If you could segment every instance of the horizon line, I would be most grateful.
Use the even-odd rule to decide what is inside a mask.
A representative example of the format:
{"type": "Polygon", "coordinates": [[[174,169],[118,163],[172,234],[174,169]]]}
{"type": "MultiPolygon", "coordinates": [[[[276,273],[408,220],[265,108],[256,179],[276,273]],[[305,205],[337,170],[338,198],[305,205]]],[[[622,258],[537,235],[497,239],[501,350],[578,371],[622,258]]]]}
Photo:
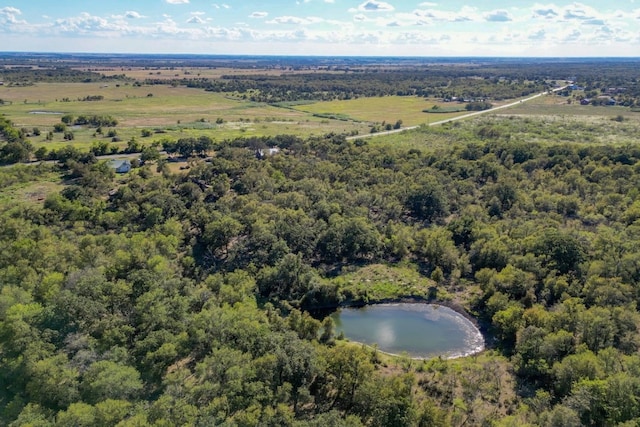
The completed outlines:
{"type": "Polygon", "coordinates": [[[482,55],[450,55],[445,56],[439,55],[349,55],[342,54],[338,55],[314,54],[283,54],[225,53],[178,53],[174,52],[170,53],[144,52],[106,52],[40,51],[4,51],[0,50],[0,56],[4,56],[23,55],[23,56],[34,55],[81,56],[137,56],[175,57],[179,56],[188,57],[226,57],[291,58],[384,58],[411,59],[554,59],[573,60],[620,59],[631,60],[636,59],[640,60],[640,55],[636,56],[536,56],[482,55]]]}

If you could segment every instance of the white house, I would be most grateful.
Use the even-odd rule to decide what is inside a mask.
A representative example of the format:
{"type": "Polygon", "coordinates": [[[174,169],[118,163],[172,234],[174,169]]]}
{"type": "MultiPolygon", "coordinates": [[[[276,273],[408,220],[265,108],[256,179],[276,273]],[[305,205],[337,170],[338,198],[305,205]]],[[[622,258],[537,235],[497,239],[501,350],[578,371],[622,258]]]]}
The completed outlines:
{"type": "Polygon", "coordinates": [[[127,159],[114,159],[109,162],[109,166],[113,169],[114,169],[116,173],[126,173],[130,171],[131,169],[131,162],[127,159]]]}

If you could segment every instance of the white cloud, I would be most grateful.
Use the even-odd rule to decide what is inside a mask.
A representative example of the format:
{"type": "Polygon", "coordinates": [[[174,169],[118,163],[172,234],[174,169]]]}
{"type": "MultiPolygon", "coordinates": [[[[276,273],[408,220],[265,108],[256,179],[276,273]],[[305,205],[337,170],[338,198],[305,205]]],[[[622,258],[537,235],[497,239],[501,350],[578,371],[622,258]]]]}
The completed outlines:
{"type": "Polygon", "coordinates": [[[14,7],[5,7],[0,10],[0,23],[7,24],[24,24],[27,22],[16,17],[22,14],[20,10],[14,7]]]}
{"type": "Polygon", "coordinates": [[[22,12],[18,9],[14,7],[12,7],[8,6],[10,7],[5,7],[1,9],[0,10],[0,14],[5,15],[21,15],[22,12]]]}
{"type": "Polygon", "coordinates": [[[461,22],[474,21],[478,12],[476,8],[468,6],[464,6],[459,12],[449,11],[443,11],[434,9],[416,10],[413,13],[418,17],[436,21],[447,22],[461,22]]]}
{"type": "Polygon", "coordinates": [[[217,9],[229,9],[232,7],[227,4],[213,4],[213,7],[217,9]]]}
{"type": "Polygon", "coordinates": [[[573,3],[565,8],[563,17],[568,20],[572,19],[583,20],[587,20],[596,18],[600,14],[595,9],[589,6],[579,3],[573,3]]]}
{"type": "Polygon", "coordinates": [[[67,33],[82,34],[89,34],[97,32],[110,32],[120,30],[126,28],[125,26],[110,23],[105,19],[101,17],[91,15],[83,11],[80,15],[63,19],[59,19],[54,22],[54,26],[55,30],[67,33]]]}
{"type": "Polygon", "coordinates": [[[546,31],[543,29],[539,29],[528,35],[528,39],[532,40],[539,41],[545,40],[546,36],[546,31]]]}
{"type": "Polygon", "coordinates": [[[513,19],[509,13],[508,11],[502,10],[494,10],[496,11],[492,11],[485,14],[484,15],[485,20],[489,22],[505,22],[512,21],[513,19]]]}
{"type": "Polygon", "coordinates": [[[126,11],[125,13],[125,17],[131,19],[137,19],[144,18],[144,16],[139,13],[135,11],[126,11]]]}
{"type": "Polygon", "coordinates": [[[189,2],[189,0],[165,0],[166,3],[171,4],[188,4],[189,2]]]}
{"type": "Polygon", "coordinates": [[[317,17],[306,17],[306,18],[291,16],[281,16],[265,22],[268,24],[276,24],[299,25],[305,25],[317,23],[324,22],[324,19],[317,17]]]}
{"type": "MultiPolygon", "coordinates": [[[[460,9],[448,9],[444,4],[437,6],[433,1],[423,1],[417,10],[394,10],[392,5],[379,0],[359,0],[345,21],[311,16],[282,15],[273,18],[266,11],[244,12],[252,21],[241,24],[228,21],[228,27],[213,26],[206,12],[193,12],[182,15],[164,15],[160,22],[149,22],[146,10],[126,11],[119,15],[95,15],[87,13],[56,20],[37,17],[38,23],[19,21],[23,16],[19,8],[0,6],[0,27],[5,41],[13,46],[25,46],[20,40],[32,40],[31,46],[44,45],[43,40],[49,39],[61,43],[73,39],[74,46],[102,51],[115,50],[179,51],[181,46],[188,46],[191,51],[208,51],[214,41],[219,52],[237,51],[239,47],[243,53],[312,53],[371,54],[375,55],[424,53],[435,55],[626,55],[638,55],[640,38],[637,28],[639,9],[618,5],[608,8],[599,6],[595,8],[579,3],[558,5],[543,2],[517,7],[494,10],[467,6],[460,9]],[[503,23],[499,25],[485,25],[486,20],[503,23]],[[272,24],[265,27],[263,21],[272,24]],[[229,46],[226,51],[220,46],[229,46]]],[[[327,0],[310,0],[314,4],[329,10],[327,0]]],[[[223,10],[225,6],[217,3],[211,7],[223,10]]],[[[173,0],[174,4],[187,3],[183,0],[173,0]]]]}
{"type": "Polygon", "coordinates": [[[368,0],[358,6],[356,10],[363,12],[390,12],[396,9],[390,4],[382,1],[372,0],[368,0]]]}
{"type": "Polygon", "coordinates": [[[273,19],[269,21],[266,22],[269,24],[286,24],[301,25],[307,23],[305,19],[297,17],[291,16],[281,16],[273,19]]]}
{"type": "Polygon", "coordinates": [[[194,15],[186,21],[187,23],[192,24],[202,24],[206,22],[204,19],[197,15],[194,15]]]}

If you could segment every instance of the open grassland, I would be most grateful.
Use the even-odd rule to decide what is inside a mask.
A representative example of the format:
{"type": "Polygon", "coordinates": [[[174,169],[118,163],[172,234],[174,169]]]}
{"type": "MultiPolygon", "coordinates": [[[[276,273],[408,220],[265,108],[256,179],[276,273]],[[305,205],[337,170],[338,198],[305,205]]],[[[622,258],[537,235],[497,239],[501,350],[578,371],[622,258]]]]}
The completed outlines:
{"type": "MultiPolygon", "coordinates": [[[[0,98],[5,102],[0,107],[0,114],[4,114],[19,127],[40,129],[42,135],[32,138],[31,142],[37,147],[43,143],[49,148],[57,148],[68,144],[61,133],[55,134],[52,142],[45,141],[46,134],[61,118],[63,114],[80,115],[106,115],[114,117],[118,122],[116,129],[121,146],[133,137],[140,138],[143,129],[152,130],[153,136],[141,139],[151,141],[162,137],[179,138],[184,136],[207,135],[218,141],[241,136],[271,136],[285,133],[303,136],[333,132],[344,133],[367,132],[369,128],[365,124],[322,118],[300,111],[272,106],[267,104],[229,98],[222,94],[182,87],[162,86],[138,86],[127,84],[72,83],[44,84],[24,87],[0,86],[0,98]],[[82,101],[87,97],[103,97],[96,101],[82,101]]],[[[74,133],[73,144],[80,148],[107,137],[95,134],[94,128],[76,126],[71,129],[74,133]]]]}
{"type": "Polygon", "coordinates": [[[256,76],[263,75],[278,76],[292,74],[302,74],[326,73],[344,74],[344,71],[334,71],[323,69],[293,69],[289,67],[259,68],[241,68],[219,67],[212,66],[210,67],[97,67],[83,67],[75,69],[83,71],[90,71],[97,72],[106,76],[116,76],[125,75],[126,77],[142,81],[146,79],[164,80],[183,79],[205,78],[210,79],[217,79],[223,76],[237,76],[241,75],[256,76]]]}
{"type": "Polygon", "coordinates": [[[504,114],[528,116],[580,116],[587,120],[591,118],[603,117],[610,118],[619,115],[629,118],[640,117],[640,113],[637,113],[626,107],[616,106],[603,106],[581,105],[576,100],[572,100],[569,104],[569,98],[557,95],[547,95],[515,106],[503,112],[504,114]]]}
{"type": "Polygon", "coordinates": [[[589,107],[606,114],[600,115],[542,115],[489,114],[433,127],[422,126],[418,129],[366,139],[368,144],[381,145],[392,145],[400,148],[415,149],[444,149],[451,146],[494,139],[518,142],[550,144],[566,143],[586,145],[597,144],[638,144],[640,132],[640,113],[621,113],[623,121],[616,120],[618,115],[611,116],[606,107],[589,107]],[[483,137],[480,133],[490,131],[491,137],[483,137]]]}
{"type": "Polygon", "coordinates": [[[334,116],[349,120],[373,123],[394,123],[398,120],[402,120],[404,126],[412,126],[435,121],[444,120],[464,114],[464,112],[440,113],[426,113],[422,110],[429,110],[435,105],[443,109],[450,107],[453,104],[425,98],[408,96],[389,96],[385,97],[365,98],[319,102],[309,104],[293,106],[292,108],[298,111],[327,117],[334,116]]]}
{"type": "MultiPolygon", "coordinates": [[[[142,86],[121,82],[102,83],[43,83],[24,87],[0,86],[0,97],[3,101],[0,111],[19,127],[28,129],[39,128],[41,135],[29,137],[35,148],[58,149],[70,143],[83,150],[100,141],[107,141],[122,148],[133,138],[144,144],[167,138],[199,137],[205,135],[218,141],[240,137],[291,134],[304,137],[329,133],[368,134],[373,124],[402,122],[403,127],[430,124],[463,115],[467,112],[424,113],[436,106],[444,112],[459,105],[426,98],[393,96],[322,102],[283,103],[279,106],[245,100],[203,90],[169,85],[142,86]],[[74,140],[65,140],[62,133],[55,133],[52,141],[46,141],[46,135],[64,114],[113,116],[119,123],[115,128],[118,140],[112,143],[106,128],[102,135],[96,133],[96,129],[85,126],[73,126],[74,140]],[[87,96],[99,99],[95,101],[86,101],[87,96]]],[[[572,128],[585,128],[577,142],[631,142],[637,136],[640,114],[623,107],[597,107],[568,103],[566,97],[549,95],[519,104],[508,109],[488,113],[474,121],[500,117],[523,117],[550,122],[562,122],[567,129],[552,135],[531,131],[527,138],[532,141],[559,140],[575,140],[572,128]],[[611,131],[611,126],[617,126],[616,132],[611,131]]],[[[451,143],[451,134],[422,129],[374,138],[370,143],[397,144],[419,148],[424,146],[445,147],[451,143]]],[[[517,130],[508,131],[514,134],[523,133],[517,130]]],[[[451,123],[444,127],[462,126],[451,123]]],[[[555,129],[562,125],[555,123],[555,129]]]]}
{"type": "Polygon", "coordinates": [[[52,193],[56,193],[62,190],[65,186],[59,172],[49,165],[42,165],[36,166],[37,169],[27,166],[18,165],[13,168],[0,170],[0,204],[7,206],[11,206],[17,204],[42,204],[47,196],[52,193]]]}

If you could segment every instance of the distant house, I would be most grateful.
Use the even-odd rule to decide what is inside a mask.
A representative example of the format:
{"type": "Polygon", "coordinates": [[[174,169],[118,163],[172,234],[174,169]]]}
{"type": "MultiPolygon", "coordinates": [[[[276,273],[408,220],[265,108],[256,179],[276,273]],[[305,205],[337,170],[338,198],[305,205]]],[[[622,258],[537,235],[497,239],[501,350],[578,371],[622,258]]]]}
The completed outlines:
{"type": "Polygon", "coordinates": [[[580,101],[581,106],[582,105],[589,105],[591,101],[590,99],[586,98],[585,98],[580,101]]]}
{"type": "Polygon", "coordinates": [[[278,153],[281,150],[277,147],[272,147],[274,148],[262,149],[258,149],[255,154],[258,159],[262,159],[268,156],[272,156],[278,153]]]}
{"type": "Polygon", "coordinates": [[[131,162],[127,159],[114,159],[109,162],[109,166],[113,169],[114,169],[116,173],[126,173],[130,171],[131,169],[131,162]]]}
{"type": "Polygon", "coordinates": [[[600,103],[602,105],[616,105],[617,103],[615,99],[609,96],[605,95],[601,96],[598,96],[598,103],[600,103]]]}
{"type": "Polygon", "coordinates": [[[624,87],[612,87],[614,88],[609,88],[605,90],[605,94],[611,95],[620,94],[626,92],[626,88],[624,87]]]}

